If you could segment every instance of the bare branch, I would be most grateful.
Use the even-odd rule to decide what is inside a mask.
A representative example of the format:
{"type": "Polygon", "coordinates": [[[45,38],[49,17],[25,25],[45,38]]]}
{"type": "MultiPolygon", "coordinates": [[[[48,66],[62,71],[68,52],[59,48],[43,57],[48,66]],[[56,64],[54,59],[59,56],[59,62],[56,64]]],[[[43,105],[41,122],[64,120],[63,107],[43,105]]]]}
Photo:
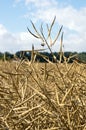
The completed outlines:
{"type": "Polygon", "coordinates": [[[50,27],[50,29],[48,28],[49,33],[48,31],[48,38],[51,34],[51,31],[56,19],[56,16],[55,16],[50,27]]]}
{"type": "Polygon", "coordinates": [[[62,25],[55,39],[52,44],[53,45],[54,45],[58,38],[62,30],[63,26],[62,25]]]}
{"type": "Polygon", "coordinates": [[[40,37],[31,32],[29,28],[27,27],[28,30],[30,34],[34,36],[35,38],[39,38],[40,37]]]}
{"type": "Polygon", "coordinates": [[[60,45],[60,62],[61,64],[63,53],[62,49],[63,39],[63,32],[62,32],[60,45]]]}
{"type": "Polygon", "coordinates": [[[37,37],[38,35],[41,40],[41,35],[40,34],[37,30],[33,22],[31,20],[31,23],[33,27],[33,28],[35,31],[37,35],[37,37]]]}

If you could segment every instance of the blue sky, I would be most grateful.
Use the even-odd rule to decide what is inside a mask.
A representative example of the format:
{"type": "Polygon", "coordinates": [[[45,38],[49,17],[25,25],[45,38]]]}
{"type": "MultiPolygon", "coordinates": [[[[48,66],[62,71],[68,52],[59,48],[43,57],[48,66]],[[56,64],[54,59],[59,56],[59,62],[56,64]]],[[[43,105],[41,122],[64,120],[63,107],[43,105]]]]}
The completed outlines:
{"type": "MultiPolygon", "coordinates": [[[[53,30],[53,34],[57,33],[59,28],[63,25],[64,37],[63,43],[64,45],[64,51],[76,51],[80,52],[85,51],[86,53],[86,0],[1,0],[0,3],[0,51],[3,52],[8,51],[13,53],[19,50],[27,49],[31,49],[32,44],[34,44],[35,48],[42,48],[40,45],[39,41],[37,40],[32,36],[31,36],[27,30],[27,25],[33,32],[30,21],[31,19],[39,30],[39,28],[42,22],[43,23],[44,27],[46,23],[50,24],[54,17],[55,16],[56,16],[56,20],[55,25],[53,30]]],[[[59,47],[60,39],[58,39],[57,43],[52,47],[53,51],[58,51],[59,49],[59,47]]],[[[54,35],[53,35],[53,39],[54,39],[54,35]]]]}

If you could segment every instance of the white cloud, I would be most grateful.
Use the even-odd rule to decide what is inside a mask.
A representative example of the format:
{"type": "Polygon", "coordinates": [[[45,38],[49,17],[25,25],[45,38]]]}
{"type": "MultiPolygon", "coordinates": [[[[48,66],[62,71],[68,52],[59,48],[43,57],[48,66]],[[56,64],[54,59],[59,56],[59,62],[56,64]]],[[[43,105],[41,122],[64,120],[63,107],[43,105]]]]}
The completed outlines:
{"type": "Polygon", "coordinates": [[[54,8],[55,10],[54,6],[55,7],[59,4],[54,0],[49,1],[51,0],[41,0],[41,3],[40,0],[25,0],[25,5],[27,6],[28,10],[28,12],[26,14],[26,18],[29,18],[30,17],[35,21],[41,20],[46,21],[46,19],[49,23],[51,19],[52,21],[52,19],[55,15],[56,12],[54,12],[54,8]]]}
{"type": "Polygon", "coordinates": [[[0,26],[0,36],[6,33],[7,33],[7,31],[3,25],[1,23],[0,26]]]}
{"type": "Polygon", "coordinates": [[[0,50],[1,52],[8,51],[13,53],[17,51],[25,49],[25,50],[30,49],[31,49],[33,43],[34,44],[35,42],[35,48],[38,48],[39,45],[34,37],[27,32],[23,32],[17,33],[14,34],[10,32],[1,24],[0,25],[0,50]]]}
{"type": "Polygon", "coordinates": [[[66,50],[82,51],[86,51],[86,7],[78,9],[77,9],[70,5],[64,4],[62,4],[66,6],[61,6],[61,4],[55,0],[41,0],[41,3],[40,0],[25,0],[26,4],[26,5],[28,8],[28,10],[31,4],[34,10],[31,10],[31,14],[29,9],[29,12],[27,14],[27,19],[29,14],[29,17],[31,17],[33,21],[38,22],[39,22],[39,20],[50,23],[56,14],[56,16],[58,25],[63,25],[64,29],[64,35],[65,39],[64,40],[64,44],[67,44],[64,46],[68,48],[66,50]]]}
{"type": "Polygon", "coordinates": [[[80,31],[84,29],[86,30],[86,16],[85,18],[86,14],[86,8],[81,8],[80,10],[76,9],[69,5],[69,6],[62,7],[60,6],[59,8],[59,3],[55,1],[57,0],[41,0],[41,3],[40,0],[25,0],[25,2],[29,10],[30,6],[33,7],[33,11],[32,9],[30,13],[29,11],[26,16],[29,17],[31,17],[31,15],[33,20],[33,17],[37,20],[35,21],[38,21],[40,19],[44,21],[46,21],[50,22],[53,18],[56,15],[58,23],[61,24],[62,24],[66,27],[70,29],[72,29],[76,31],[80,31]]]}
{"type": "Polygon", "coordinates": [[[51,0],[40,0],[42,1],[38,0],[25,0],[25,4],[28,5],[32,3],[34,6],[40,8],[38,7],[42,8],[46,7],[44,8],[48,7],[47,8],[52,5],[52,6],[56,6],[57,4],[58,3],[54,0],[49,1],[51,0]]]}
{"type": "MultiPolygon", "coordinates": [[[[65,51],[86,51],[86,7],[78,9],[77,9],[70,5],[66,4],[63,4],[61,7],[61,3],[60,3],[56,0],[15,0],[15,3],[18,4],[21,2],[25,2],[24,3],[23,7],[25,4],[25,8],[27,11],[23,18],[30,19],[38,26],[37,24],[41,24],[42,20],[44,23],[51,23],[52,19],[53,21],[54,16],[56,16],[56,22],[57,26],[56,25],[55,32],[57,27],[57,31],[58,31],[57,25],[59,28],[62,24],[63,25],[64,35],[64,41],[65,51]],[[63,6],[64,5],[66,6],[63,6]]],[[[40,48],[40,45],[35,43],[37,43],[37,42],[35,38],[28,33],[26,32],[22,32],[13,34],[12,32],[9,32],[1,23],[0,28],[0,49],[3,51],[13,51],[25,49],[31,49],[32,44],[35,44],[35,47],[40,48]]],[[[58,44],[59,40],[56,45],[53,47],[55,51],[59,49],[59,48],[58,44]]]]}
{"type": "Polygon", "coordinates": [[[80,35],[76,34],[69,34],[67,38],[65,39],[64,40],[64,45],[65,51],[79,51],[77,52],[81,51],[85,51],[86,50],[86,46],[84,42],[84,40],[80,35]],[[79,36],[80,36],[80,37],[79,38],[79,36]]]}

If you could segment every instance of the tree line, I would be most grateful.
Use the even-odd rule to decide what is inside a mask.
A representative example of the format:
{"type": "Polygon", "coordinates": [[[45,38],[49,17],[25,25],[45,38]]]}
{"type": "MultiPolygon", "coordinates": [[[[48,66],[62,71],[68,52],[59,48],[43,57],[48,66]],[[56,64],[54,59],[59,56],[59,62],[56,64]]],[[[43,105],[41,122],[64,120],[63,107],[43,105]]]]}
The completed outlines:
{"type": "MultiPolygon", "coordinates": [[[[6,52],[4,53],[0,52],[0,60],[5,60],[3,59],[8,60],[15,60],[15,56],[17,59],[26,59],[31,60],[31,55],[33,55],[29,52],[24,52],[24,53],[21,51],[16,52],[15,54],[9,53],[11,52],[6,52]]],[[[80,62],[85,62],[86,64],[86,52],[76,53],[78,52],[64,52],[64,54],[63,54],[65,57],[66,58],[68,59],[69,57],[69,63],[72,63],[74,59],[75,60],[78,60],[80,62]]],[[[46,61],[43,57],[44,55],[47,59],[48,57],[48,60],[53,61],[53,57],[51,53],[47,52],[40,52],[39,54],[41,55],[36,55],[36,56],[35,60],[41,62],[46,62],[46,61]]],[[[59,60],[59,56],[60,54],[56,52],[53,53],[53,55],[57,58],[55,59],[59,60]]],[[[62,62],[64,62],[64,58],[63,56],[62,58],[62,62]]]]}

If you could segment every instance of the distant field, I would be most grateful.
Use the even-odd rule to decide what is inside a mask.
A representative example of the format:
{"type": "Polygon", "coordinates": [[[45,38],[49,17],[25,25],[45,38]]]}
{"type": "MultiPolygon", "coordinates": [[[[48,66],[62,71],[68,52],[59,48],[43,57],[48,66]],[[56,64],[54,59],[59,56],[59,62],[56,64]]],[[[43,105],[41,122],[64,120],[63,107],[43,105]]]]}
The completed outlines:
{"type": "Polygon", "coordinates": [[[75,61],[71,64],[64,63],[64,64],[58,63],[60,64],[50,63],[32,63],[28,61],[10,62],[4,61],[6,62],[0,62],[0,130],[86,130],[86,64],[80,64],[75,61]]]}

